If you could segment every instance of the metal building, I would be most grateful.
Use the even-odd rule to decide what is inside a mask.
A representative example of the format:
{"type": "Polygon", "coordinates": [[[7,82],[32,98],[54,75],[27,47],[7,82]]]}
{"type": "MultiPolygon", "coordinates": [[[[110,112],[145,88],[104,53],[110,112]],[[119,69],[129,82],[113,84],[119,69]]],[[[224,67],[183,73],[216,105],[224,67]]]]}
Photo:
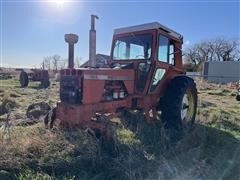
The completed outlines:
{"type": "Polygon", "coordinates": [[[209,62],[205,62],[203,66],[203,70],[202,72],[204,79],[205,79],[211,82],[220,83],[224,83],[235,82],[240,80],[240,62],[238,61],[226,61],[220,62],[213,61],[209,62]]]}

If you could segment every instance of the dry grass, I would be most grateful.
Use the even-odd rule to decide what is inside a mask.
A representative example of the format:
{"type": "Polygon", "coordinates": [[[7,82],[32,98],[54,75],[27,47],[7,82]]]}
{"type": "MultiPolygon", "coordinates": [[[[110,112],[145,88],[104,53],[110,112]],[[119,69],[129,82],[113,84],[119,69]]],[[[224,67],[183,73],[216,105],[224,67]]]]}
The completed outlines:
{"type": "MultiPolygon", "coordinates": [[[[146,123],[145,118],[139,113],[127,112],[122,119],[122,124],[116,127],[115,142],[114,146],[106,142],[91,136],[82,129],[57,130],[53,132],[46,131],[41,123],[28,126],[5,126],[0,129],[0,180],[3,175],[19,180],[26,179],[240,179],[240,174],[238,170],[240,166],[240,106],[239,102],[235,101],[234,91],[225,86],[220,86],[203,82],[197,81],[199,92],[199,105],[196,128],[193,131],[174,143],[169,139],[171,132],[164,129],[160,121],[150,124],[146,123]],[[108,152],[113,149],[116,150],[113,155],[108,152]]],[[[43,100],[53,106],[58,98],[58,83],[47,90],[41,90],[37,89],[38,84],[32,84],[29,88],[21,89],[15,79],[5,81],[1,83],[7,86],[0,87],[0,96],[2,101],[5,93],[8,92],[10,98],[14,100],[18,106],[13,108],[10,119],[22,118],[26,117],[26,111],[28,106],[33,102],[39,102],[43,100]]],[[[4,114],[0,118],[5,119],[4,114]]]]}
{"type": "Polygon", "coordinates": [[[5,128],[0,131],[0,161],[0,168],[11,172],[12,173],[17,173],[21,172],[21,169],[30,169],[34,171],[41,170],[48,174],[57,173],[63,174],[69,166],[73,166],[76,162],[80,164],[94,163],[97,158],[98,150],[99,152],[97,141],[91,136],[87,133],[81,130],[81,129],[69,131],[62,131],[50,132],[45,130],[42,124],[37,124],[32,126],[26,127],[10,127],[7,132],[5,128]]]}
{"type": "Polygon", "coordinates": [[[197,83],[199,91],[199,100],[198,117],[198,121],[202,124],[222,130],[232,134],[236,138],[240,139],[240,105],[239,101],[236,101],[235,96],[237,91],[235,89],[231,89],[228,85],[220,85],[222,86],[211,84],[206,82],[196,81],[199,83],[197,83]]]}
{"type": "MultiPolygon", "coordinates": [[[[20,88],[20,86],[19,81],[17,77],[14,78],[9,80],[0,80],[0,101],[3,101],[4,99],[5,94],[8,94],[9,97],[14,100],[18,106],[17,108],[12,108],[12,111],[10,119],[12,120],[17,119],[26,118],[26,113],[28,106],[29,106],[34,103],[43,102],[47,102],[50,106],[54,107],[59,98],[58,94],[59,84],[53,81],[51,87],[52,88],[44,89],[40,89],[38,88],[40,83],[38,82],[30,82],[28,88],[20,88]]],[[[0,121],[5,119],[7,118],[3,116],[1,117],[0,115],[0,121]]]]}

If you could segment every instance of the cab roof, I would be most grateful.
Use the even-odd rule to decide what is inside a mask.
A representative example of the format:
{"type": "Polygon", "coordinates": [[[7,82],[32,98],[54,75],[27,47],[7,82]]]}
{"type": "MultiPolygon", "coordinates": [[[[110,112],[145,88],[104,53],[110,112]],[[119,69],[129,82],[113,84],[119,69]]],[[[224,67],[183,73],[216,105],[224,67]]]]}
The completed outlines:
{"type": "Polygon", "coordinates": [[[114,35],[128,33],[140,31],[146,30],[159,29],[160,29],[166,32],[170,35],[180,40],[181,42],[183,37],[180,33],[179,33],[163,25],[158,22],[153,22],[151,23],[147,23],[139,25],[132,26],[120,28],[114,29],[114,35]]]}

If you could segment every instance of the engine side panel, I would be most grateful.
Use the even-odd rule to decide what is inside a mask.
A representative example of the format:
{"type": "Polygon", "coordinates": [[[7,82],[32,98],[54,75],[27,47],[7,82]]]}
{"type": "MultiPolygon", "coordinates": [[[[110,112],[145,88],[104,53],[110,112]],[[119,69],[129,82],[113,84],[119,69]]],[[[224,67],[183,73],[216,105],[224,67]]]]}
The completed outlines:
{"type": "MultiPolygon", "coordinates": [[[[107,84],[109,84],[109,81],[116,82],[111,86],[115,86],[118,82],[123,82],[124,85],[128,94],[133,93],[134,87],[134,70],[130,70],[114,69],[107,68],[105,69],[87,69],[83,71],[83,104],[96,103],[107,100],[105,99],[104,98],[106,90],[107,92],[106,85],[107,84]]],[[[111,100],[114,100],[113,96],[111,100]]],[[[115,93],[119,93],[121,92],[117,92],[115,93]]],[[[111,97],[108,98],[111,99],[111,97]]]]}

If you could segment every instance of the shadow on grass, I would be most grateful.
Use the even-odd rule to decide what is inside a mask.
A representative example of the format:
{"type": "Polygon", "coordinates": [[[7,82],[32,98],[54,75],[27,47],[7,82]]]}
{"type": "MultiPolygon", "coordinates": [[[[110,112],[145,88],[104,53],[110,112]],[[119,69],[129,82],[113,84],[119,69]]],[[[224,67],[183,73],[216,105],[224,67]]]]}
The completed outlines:
{"type": "Polygon", "coordinates": [[[32,84],[34,85],[29,85],[26,87],[22,87],[19,85],[14,86],[14,88],[22,89],[25,88],[37,90],[46,89],[48,89],[44,87],[40,84],[32,84]]]}
{"type": "MultiPolygon", "coordinates": [[[[134,176],[133,179],[194,179],[240,179],[240,173],[238,169],[240,166],[240,141],[229,133],[210,127],[208,127],[202,124],[196,124],[193,131],[181,138],[181,134],[176,135],[176,132],[167,132],[160,121],[156,121],[155,123],[149,124],[146,121],[140,114],[129,114],[125,119],[128,128],[135,132],[136,135],[143,144],[143,148],[144,152],[148,152],[154,158],[150,160],[145,156],[145,159],[139,164],[144,167],[141,169],[152,169],[151,173],[142,171],[145,174],[138,177],[134,176]],[[176,138],[170,140],[172,133],[174,133],[176,138]],[[152,162],[150,166],[148,162],[152,162]]],[[[232,124],[230,125],[232,131],[238,130],[240,129],[232,124]]],[[[223,124],[226,124],[225,120],[223,124]]]]}

